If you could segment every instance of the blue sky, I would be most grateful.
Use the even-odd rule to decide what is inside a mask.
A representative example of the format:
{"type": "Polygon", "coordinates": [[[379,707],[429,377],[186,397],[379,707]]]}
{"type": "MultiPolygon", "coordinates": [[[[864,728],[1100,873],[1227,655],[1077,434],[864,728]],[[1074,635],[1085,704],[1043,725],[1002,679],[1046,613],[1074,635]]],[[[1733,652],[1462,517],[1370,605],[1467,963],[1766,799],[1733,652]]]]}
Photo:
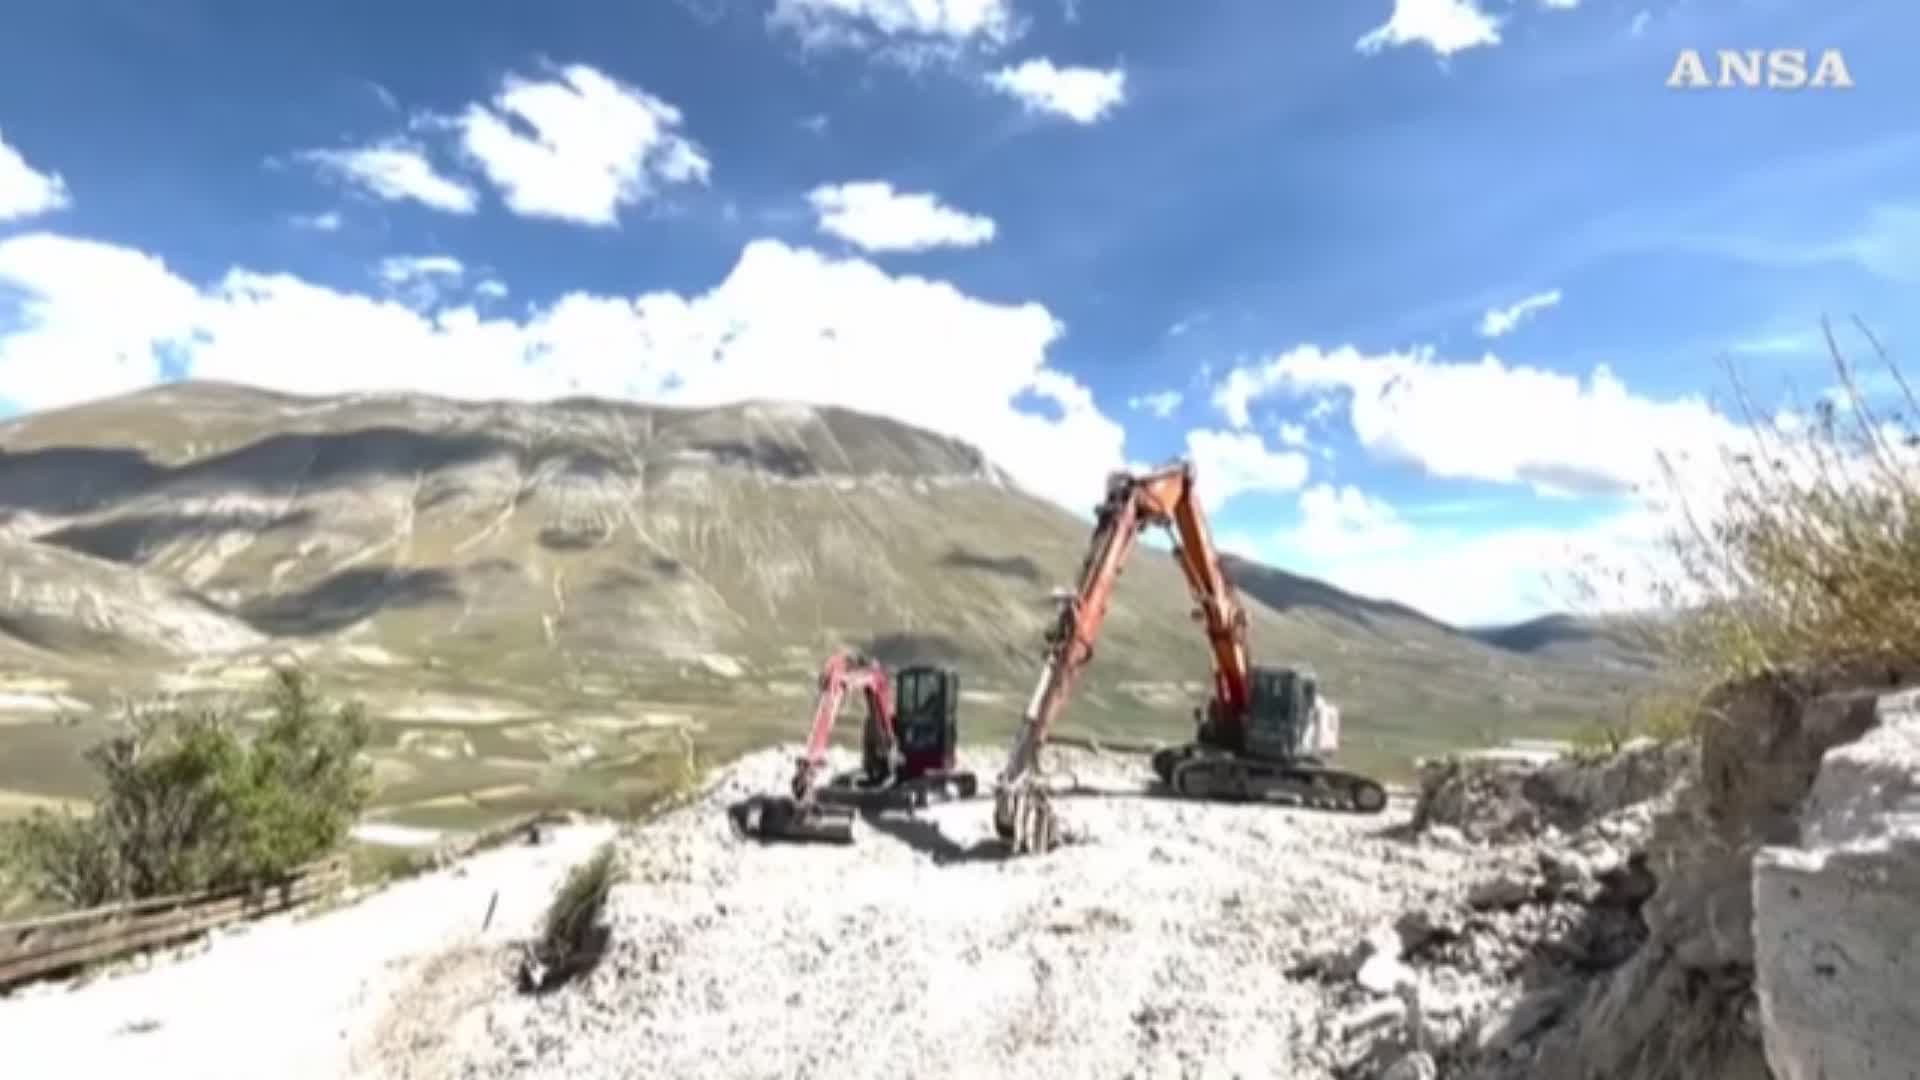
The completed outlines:
{"type": "Polygon", "coordinates": [[[1547,581],[1577,553],[1637,551],[1661,520],[1633,487],[1649,477],[1653,448],[1709,448],[1741,430],[1712,400],[1732,356],[1755,387],[1819,392],[1830,380],[1818,319],[1861,316],[1897,350],[1914,329],[1906,300],[1920,276],[1920,73],[1904,54],[1920,21],[1910,4],[1727,0],[1355,0],[1345,3],[1010,0],[423,0],[403,5],[97,0],[16,6],[0,57],[0,415],[49,408],[192,374],[307,392],[410,389],[468,396],[543,397],[585,392],[673,402],[796,397],[883,412],[975,441],[1035,492],[1079,508],[1096,499],[1105,469],[1190,454],[1225,543],[1283,566],[1469,623],[1523,617],[1567,602],[1547,581]],[[1684,48],[1838,49],[1851,89],[1667,88],[1684,48]]]}

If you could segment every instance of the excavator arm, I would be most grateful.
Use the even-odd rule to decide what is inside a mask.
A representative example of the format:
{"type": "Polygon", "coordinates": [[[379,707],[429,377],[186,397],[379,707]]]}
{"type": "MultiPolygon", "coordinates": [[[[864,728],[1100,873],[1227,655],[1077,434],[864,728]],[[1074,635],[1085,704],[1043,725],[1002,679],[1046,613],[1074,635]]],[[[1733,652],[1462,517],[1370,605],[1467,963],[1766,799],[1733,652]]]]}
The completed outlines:
{"type": "Polygon", "coordinates": [[[856,690],[864,692],[868,707],[890,747],[895,738],[892,692],[887,670],[878,661],[845,651],[838,651],[827,660],[820,674],[818,695],[810,732],[803,754],[797,761],[791,787],[795,802],[804,806],[810,803],[819,775],[826,766],[826,752],[837,716],[847,694],[856,690]]]}
{"type": "Polygon", "coordinates": [[[1181,462],[1142,474],[1116,473],[1109,477],[1107,496],[1097,509],[1095,529],[1076,589],[1059,597],[1059,613],[1047,636],[1048,649],[1042,672],[1026,708],[1009,757],[996,783],[995,828],[1021,850],[1053,846],[1051,813],[1033,779],[1048,736],[1094,652],[1094,646],[1108,612],[1113,589],[1143,528],[1152,524],[1170,529],[1176,540],[1175,555],[1199,606],[1195,615],[1205,626],[1214,662],[1216,710],[1238,717],[1248,701],[1251,677],[1246,640],[1246,616],[1220,566],[1203,511],[1195,495],[1191,463],[1181,462]]]}
{"type": "Polygon", "coordinates": [[[1214,699],[1218,715],[1237,719],[1245,715],[1252,690],[1252,668],[1247,641],[1247,615],[1221,565],[1202,506],[1194,495],[1191,465],[1183,463],[1177,468],[1178,484],[1170,493],[1178,496],[1166,508],[1176,540],[1174,554],[1198,606],[1196,616],[1205,626],[1213,661],[1214,699]]]}

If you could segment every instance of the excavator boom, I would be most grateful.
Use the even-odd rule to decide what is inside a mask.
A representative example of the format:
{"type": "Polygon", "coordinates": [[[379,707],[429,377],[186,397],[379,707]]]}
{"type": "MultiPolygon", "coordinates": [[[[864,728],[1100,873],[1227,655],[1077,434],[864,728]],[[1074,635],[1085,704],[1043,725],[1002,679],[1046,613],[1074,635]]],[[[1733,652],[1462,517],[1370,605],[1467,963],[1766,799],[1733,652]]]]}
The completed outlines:
{"type": "Polygon", "coordinates": [[[1030,774],[1052,728],[1089,661],[1109,608],[1112,592],[1143,527],[1156,525],[1172,529],[1178,541],[1174,554],[1199,604],[1198,617],[1204,622],[1213,656],[1217,699],[1229,710],[1244,709],[1250,690],[1245,613],[1221,570],[1203,513],[1195,500],[1192,466],[1183,462],[1143,474],[1116,473],[1110,476],[1106,498],[1097,510],[1094,534],[1076,591],[1061,597],[1058,616],[1047,636],[1048,650],[1040,678],[1026,708],[1015,747],[999,780],[1002,786],[1016,784],[1030,774]]]}
{"type": "Polygon", "coordinates": [[[820,774],[827,766],[826,754],[836,718],[848,692],[863,691],[867,701],[869,734],[877,730],[890,751],[895,735],[891,687],[887,671],[878,662],[843,650],[830,656],[820,672],[815,708],[805,748],[795,764],[788,798],[756,797],[737,806],[732,814],[740,831],[765,839],[846,844],[853,841],[853,811],[845,807],[825,805],[818,800],[820,774]]]}
{"type": "Polygon", "coordinates": [[[1196,603],[1195,618],[1204,625],[1212,658],[1213,689],[1195,745],[1156,759],[1156,768],[1179,793],[1215,796],[1285,790],[1307,791],[1326,779],[1354,805],[1370,812],[1384,806],[1384,790],[1368,779],[1321,768],[1302,754],[1306,736],[1337,733],[1337,710],[1318,699],[1311,674],[1287,669],[1269,673],[1287,692],[1267,696],[1292,699],[1290,703],[1256,702],[1263,676],[1249,658],[1246,613],[1224,571],[1196,492],[1192,464],[1182,461],[1143,473],[1112,473],[1075,590],[1057,596],[1059,612],[1047,634],[1047,655],[1005,766],[996,781],[995,827],[1016,851],[1046,850],[1058,843],[1057,822],[1045,790],[1035,782],[1040,756],[1052,729],[1091,658],[1118,579],[1142,529],[1150,525],[1169,529],[1175,541],[1173,553],[1196,603]],[[1281,725],[1280,746],[1261,757],[1248,728],[1271,704],[1281,725]],[[1172,781],[1179,776],[1192,776],[1191,788],[1172,781]]]}
{"type": "Polygon", "coordinates": [[[877,725],[889,749],[895,740],[894,711],[888,672],[879,662],[844,651],[831,655],[821,671],[815,711],[803,756],[798,761],[792,785],[794,799],[803,802],[811,799],[818,773],[826,766],[826,752],[837,716],[847,694],[856,689],[865,692],[870,717],[877,725]]]}

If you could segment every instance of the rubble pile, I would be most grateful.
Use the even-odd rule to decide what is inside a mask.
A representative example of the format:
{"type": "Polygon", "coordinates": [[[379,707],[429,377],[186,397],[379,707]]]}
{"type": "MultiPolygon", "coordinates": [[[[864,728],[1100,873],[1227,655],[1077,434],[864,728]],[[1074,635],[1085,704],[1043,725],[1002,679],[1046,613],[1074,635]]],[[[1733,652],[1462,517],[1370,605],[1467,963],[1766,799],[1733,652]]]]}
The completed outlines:
{"type": "MultiPolygon", "coordinates": [[[[500,979],[478,1008],[444,1006],[474,994],[449,978],[421,986],[380,1047],[386,1076],[543,1077],[667,1075],[690,1078],[1044,1076],[1066,1078],[1269,1076],[1329,1080],[1340,1074],[1339,1046],[1322,1037],[1331,988],[1293,969],[1323,942],[1357,939],[1412,908],[1443,908],[1460,896],[1475,851],[1405,841],[1406,803],[1374,816],[1159,798],[1144,760],[1062,752],[1059,763],[1081,790],[1056,798],[1074,842],[1045,856],[1005,860],[992,836],[990,801],[982,799],[860,819],[853,846],[757,844],[731,835],[726,810],[735,800],[783,787],[793,764],[789,749],[755,754],[726,769],[698,800],[629,833],[622,844],[629,877],[608,899],[615,944],[599,968],[560,992],[522,996],[500,979]]],[[[962,765],[990,775],[996,754],[962,752],[962,765]]],[[[1376,963],[1367,978],[1384,986],[1391,974],[1376,963]]]]}
{"type": "Polygon", "coordinates": [[[1299,973],[1319,977],[1334,999],[1324,1037],[1341,1048],[1342,1075],[1353,1077],[1460,1075],[1529,1067],[1538,1035],[1564,1015],[1587,979],[1625,963],[1648,937],[1642,909],[1657,887],[1644,848],[1656,821],[1673,806],[1693,772],[1693,753],[1688,745],[1637,742],[1602,760],[1494,753],[1461,756],[1423,764],[1420,798],[1408,830],[1415,846],[1464,852],[1470,856],[1455,890],[1435,903],[1409,909],[1339,953],[1308,959],[1299,973]]]}
{"type": "Polygon", "coordinates": [[[1489,1080],[1584,1080],[1710,1076],[1734,1080],[1901,1076],[1920,1048],[1920,1009],[1910,1004],[1920,968],[1907,945],[1920,930],[1912,889],[1920,880],[1920,694],[1891,692],[1914,674],[1852,671],[1818,675],[1774,674],[1723,687],[1706,699],[1693,741],[1666,745],[1639,742],[1606,759],[1522,760],[1499,754],[1452,759],[1427,768],[1411,828],[1419,844],[1472,849],[1471,877],[1457,902],[1405,913],[1389,933],[1375,932],[1326,970],[1347,1012],[1329,1028],[1347,1076],[1413,1078],[1435,1075],[1489,1080]]]}

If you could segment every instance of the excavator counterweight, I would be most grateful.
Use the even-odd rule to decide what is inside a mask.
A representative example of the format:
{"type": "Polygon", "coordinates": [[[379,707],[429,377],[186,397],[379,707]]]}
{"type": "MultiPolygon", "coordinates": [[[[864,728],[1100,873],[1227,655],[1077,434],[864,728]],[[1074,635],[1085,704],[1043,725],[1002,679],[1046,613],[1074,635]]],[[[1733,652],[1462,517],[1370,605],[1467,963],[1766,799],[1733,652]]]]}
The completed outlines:
{"type": "Polygon", "coordinates": [[[1050,850],[1060,839],[1059,825],[1047,789],[1038,782],[1037,769],[1049,734],[1091,658],[1118,579],[1142,529],[1152,524],[1173,533],[1175,560],[1189,584],[1212,656],[1213,692],[1204,709],[1195,710],[1196,731],[1192,743],[1156,753],[1152,764],[1162,783],[1175,794],[1192,798],[1262,800],[1281,795],[1304,805],[1376,813],[1386,806],[1386,789],[1372,779],[1323,764],[1339,746],[1339,709],[1320,695],[1316,676],[1302,667],[1257,667],[1248,657],[1246,613],[1222,567],[1194,487],[1193,465],[1182,461],[1148,472],[1111,474],[1076,588],[1057,595],[1058,613],[1046,636],[1047,654],[1008,759],[995,784],[994,828],[1016,853],[1050,850]]]}

